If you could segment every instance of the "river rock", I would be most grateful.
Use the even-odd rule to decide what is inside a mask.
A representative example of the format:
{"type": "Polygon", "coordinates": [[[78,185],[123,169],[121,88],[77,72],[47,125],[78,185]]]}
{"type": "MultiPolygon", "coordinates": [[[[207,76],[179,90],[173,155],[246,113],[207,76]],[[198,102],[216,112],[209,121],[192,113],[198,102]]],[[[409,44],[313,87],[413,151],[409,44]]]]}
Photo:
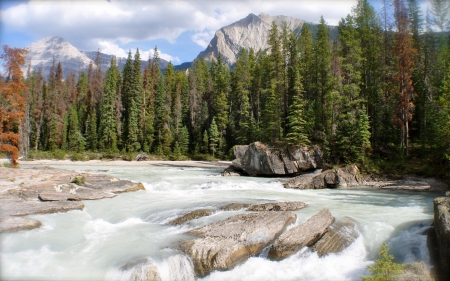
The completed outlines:
{"type": "MultiPolygon", "coordinates": [[[[124,276],[127,276],[126,280],[131,281],[160,281],[161,279],[158,270],[157,266],[149,259],[140,259],[142,260],[132,261],[120,267],[120,270],[130,272],[124,276]]],[[[120,278],[120,280],[124,280],[126,278],[120,278]]]]}
{"type": "Polygon", "coordinates": [[[302,202],[278,202],[276,203],[272,203],[256,204],[252,205],[247,208],[247,211],[294,211],[299,210],[307,206],[307,204],[302,202]]]}
{"type": "Polygon", "coordinates": [[[195,272],[200,277],[206,276],[211,272],[215,270],[229,270],[246,261],[249,257],[257,255],[283,232],[287,226],[295,221],[296,215],[291,212],[255,212],[257,213],[242,214],[234,216],[226,220],[217,222],[188,232],[188,233],[199,237],[181,243],[181,250],[189,256],[193,261],[195,272]]]}
{"type": "Polygon", "coordinates": [[[251,204],[243,203],[232,203],[225,205],[219,208],[220,210],[225,211],[236,211],[244,209],[246,210],[251,204]]]}
{"type": "Polygon", "coordinates": [[[138,154],[135,158],[136,161],[148,161],[149,159],[148,155],[145,153],[142,153],[138,154]]]}
{"type": "Polygon", "coordinates": [[[38,228],[42,225],[41,222],[30,218],[18,217],[7,217],[5,218],[0,218],[0,233],[3,232],[14,232],[22,230],[29,230],[33,229],[38,228]]]}
{"type": "Polygon", "coordinates": [[[450,277],[450,197],[439,197],[433,200],[434,206],[434,225],[436,236],[437,248],[438,246],[439,262],[441,271],[440,275],[450,277]]]}
{"type": "Polygon", "coordinates": [[[120,193],[145,189],[141,183],[137,183],[125,180],[121,180],[108,175],[100,174],[93,172],[64,170],[43,168],[44,169],[21,169],[1,168],[2,176],[0,179],[0,231],[15,231],[37,227],[40,225],[30,220],[13,218],[19,216],[24,216],[34,214],[39,214],[61,212],[66,212],[72,210],[79,210],[83,209],[84,205],[80,200],[92,200],[113,197],[120,193]],[[76,177],[85,179],[83,184],[79,185],[72,183],[76,177]]]}
{"type": "Polygon", "coordinates": [[[342,219],[337,221],[330,226],[327,233],[313,246],[313,250],[321,257],[332,253],[336,254],[341,252],[349,246],[358,238],[360,234],[357,228],[356,222],[353,218],[345,217],[342,219]]]}
{"type": "Polygon", "coordinates": [[[234,151],[236,159],[223,175],[234,175],[238,171],[242,171],[246,174],[252,176],[270,176],[293,175],[297,174],[302,171],[317,169],[322,167],[324,162],[322,153],[319,147],[298,147],[291,145],[282,144],[278,145],[272,144],[266,144],[259,142],[255,142],[245,146],[235,146],[234,151]],[[234,173],[229,172],[234,170],[234,173]]]}
{"type": "Polygon", "coordinates": [[[283,233],[280,237],[275,240],[268,253],[268,258],[272,260],[281,260],[294,253],[306,246],[311,246],[323,236],[328,230],[329,226],[333,223],[335,219],[331,214],[327,208],[325,208],[310,218],[305,222],[290,229],[283,233]]]}
{"type": "Polygon", "coordinates": [[[410,263],[404,264],[403,273],[395,277],[394,281],[431,281],[435,280],[431,277],[429,270],[424,262],[413,262],[415,263],[410,263]]]}
{"type": "Polygon", "coordinates": [[[182,224],[187,221],[195,219],[202,217],[211,215],[213,212],[213,210],[207,209],[198,209],[200,210],[195,210],[179,217],[169,222],[169,224],[174,225],[178,225],[182,224]]]}
{"type": "Polygon", "coordinates": [[[301,175],[291,179],[285,182],[284,185],[285,188],[307,189],[314,189],[346,187],[360,186],[364,184],[363,180],[356,165],[349,165],[349,166],[336,169],[327,170],[322,172],[316,173],[310,173],[301,175]]]}

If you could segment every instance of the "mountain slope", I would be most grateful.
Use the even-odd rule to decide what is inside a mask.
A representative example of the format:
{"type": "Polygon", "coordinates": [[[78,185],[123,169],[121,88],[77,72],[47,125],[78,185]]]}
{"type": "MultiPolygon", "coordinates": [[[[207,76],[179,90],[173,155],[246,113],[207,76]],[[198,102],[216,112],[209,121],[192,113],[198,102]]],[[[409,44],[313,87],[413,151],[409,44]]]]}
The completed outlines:
{"type": "MultiPolygon", "coordinates": [[[[293,30],[297,36],[300,32],[303,24],[307,24],[314,36],[317,32],[317,24],[310,23],[299,19],[285,16],[272,16],[262,13],[257,16],[251,13],[247,17],[227,26],[223,27],[216,32],[214,37],[211,41],[207,48],[198,55],[199,60],[202,58],[208,61],[217,58],[219,51],[227,64],[231,66],[236,62],[239,51],[243,48],[248,49],[252,48],[256,51],[260,50],[264,50],[268,48],[268,37],[272,22],[274,21],[281,31],[282,22],[286,22],[289,29],[293,30]]],[[[333,26],[329,26],[331,39],[335,39],[337,32],[337,28],[333,26]]]]}
{"type": "MultiPolygon", "coordinates": [[[[91,61],[93,61],[64,39],[57,36],[47,37],[31,44],[27,49],[28,53],[26,57],[27,63],[27,68],[30,62],[33,69],[34,68],[42,66],[45,75],[48,75],[54,60],[56,64],[60,61],[62,64],[64,76],[71,71],[76,73],[87,70],[91,61]]],[[[24,72],[26,74],[26,68],[24,72]]]]}
{"type": "MultiPolygon", "coordinates": [[[[27,60],[26,67],[22,69],[26,75],[28,65],[30,62],[33,69],[35,69],[42,66],[44,75],[48,76],[54,61],[56,65],[61,61],[64,77],[66,77],[69,72],[79,73],[83,71],[87,72],[90,62],[94,63],[97,56],[97,51],[80,51],[63,38],[56,36],[50,36],[33,43],[27,48],[28,52],[26,59],[27,60]]],[[[104,73],[109,68],[112,56],[107,54],[100,53],[100,62],[101,68],[104,73]]],[[[121,72],[126,61],[126,58],[117,58],[117,63],[121,72]]],[[[168,62],[160,58],[160,68],[163,69],[167,68],[168,62]]],[[[148,64],[147,61],[141,61],[142,72],[148,64]]]]}

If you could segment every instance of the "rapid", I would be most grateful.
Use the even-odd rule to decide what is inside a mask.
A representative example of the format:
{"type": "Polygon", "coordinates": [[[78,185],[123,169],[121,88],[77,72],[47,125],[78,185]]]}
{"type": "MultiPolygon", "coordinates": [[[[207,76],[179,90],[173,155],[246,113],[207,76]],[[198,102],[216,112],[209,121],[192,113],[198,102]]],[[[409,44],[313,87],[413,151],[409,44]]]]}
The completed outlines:
{"type": "MultiPolygon", "coordinates": [[[[201,280],[360,280],[360,275],[368,275],[367,266],[372,264],[382,243],[387,242],[397,262],[423,261],[430,267],[425,233],[431,223],[433,215],[432,201],[436,194],[425,192],[421,193],[375,190],[367,188],[306,190],[284,189],[279,178],[221,177],[222,168],[208,168],[145,166],[83,166],[85,170],[99,171],[119,178],[142,182],[147,190],[121,194],[114,198],[91,201],[84,201],[85,209],[71,212],[29,216],[42,222],[43,226],[34,230],[0,234],[0,280],[130,280],[134,265],[146,259],[155,263],[162,280],[195,280],[191,259],[176,249],[178,241],[189,238],[184,232],[246,211],[216,211],[213,215],[190,221],[180,226],[171,226],[168,222],[185,213],[200,208],[216,208],[229,203],[264,203],[274,201],[302,201],[309,205],[297,212],[297,224],[305,221],[326,206],[337,219],[347,216],[357,220],[361,236],[341,254],[331,254],[322,258],[305,248],[281,262],[266,260],[264,252],[229,271],[214,272],[201,280]]],[[[80,170],[80,166],[63,166],[64,169],[80,170]]]]}

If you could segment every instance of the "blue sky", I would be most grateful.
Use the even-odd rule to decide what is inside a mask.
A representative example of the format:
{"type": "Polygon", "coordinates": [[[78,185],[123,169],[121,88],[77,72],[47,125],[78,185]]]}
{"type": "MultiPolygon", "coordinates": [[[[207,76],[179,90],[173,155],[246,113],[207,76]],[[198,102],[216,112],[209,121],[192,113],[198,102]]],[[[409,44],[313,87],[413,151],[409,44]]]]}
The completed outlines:
{"type": "MultiPolygon", "coordinates": [[[[286,1],[264,0],[225,1],[215,0],[100,0],[18,0],[10,1],[1,0],[0,5],[1,9],[0,26],[0,45],[7,44],[12,47],[28,47],[31,43],[48,36],[60,36],[79,49],[94,51],[98,49],[105,53],[124,57],[129,50],[139,48],[143,59],[147,59],[153,48],[157,46],[163,58],[177,64],[195,59],[199,52],[205,49],[212,38],[216,30],[245,17],[250,13],[259,14],[263,12],[270,15],[286,15],[312,22],[317,22],[322,14],[328,24],[337,24],[339,20],[347,15],[356,4],[356,0],[323,1],[319,0],[290,0],[286,1]]],[[[372,0],[372,4],[378,9],[382,1],[372,0]]]]}

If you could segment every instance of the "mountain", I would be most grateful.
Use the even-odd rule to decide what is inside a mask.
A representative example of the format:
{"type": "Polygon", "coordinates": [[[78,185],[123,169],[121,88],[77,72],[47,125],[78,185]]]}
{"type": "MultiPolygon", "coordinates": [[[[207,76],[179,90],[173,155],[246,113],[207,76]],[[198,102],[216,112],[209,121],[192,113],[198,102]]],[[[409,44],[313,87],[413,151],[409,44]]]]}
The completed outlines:
{"type": "MultiPolygon", "coordinates": [[[[27,62],[26,66],[30,63],[33,69],[42,66],[45,75],[48,75],[52,67],[53,61],[62,63],[64,76],[71,71],[77,73],[80,71],[85,71],[88,69],[89,65],[92,60],[64,39],[57,36],[47,37],[31,44],[27,49],[28,53],[26,57],[27,62]]],[[[26,68],[25,69],[24,73],[26,73],[26,68]]]]}
{"type": "MultiPolygon", "coordinates": [[[[80,51],[63,38],[56,36],[47,37],[31,44],[27,49],[28,53],[26,57],[27,62],[25,68],[22,69],[26,75],[28,64],[31,63],[33,69],[42,66],[44,75],[49,75],[54,60],[56,64],[61,61],[64,78],[70,72],[78,73],[82,71],[87,72],[90,62],[94,63],[97,56],[98,51],[80,51]]],[[[107,54],[100,53],[100,62],[101,68],[104,73],[109,68],[112,56],[107,54]]],[[[117,63],[120,70],[122,70],[127,58],[117,58],[117,63]]],[[[168,63],[166,60],[160,59],[160,68],[163,69],[167,68],[168,63]]],[[[141,70],[143,71],[149,62],[146,61],[141,61],[141,70]]]]}
{"type": "MultiPolygon", "coordinates": [[[[260,50],[264,50],[268,48],[268,37],[272,22],[274,21],[281,31],[282,22],[286,22],[289,29],[294,31],[294,34],[299,35],[303,24],[307,24],[315,38],[319,25],[294,18],[285,16],[272,16],[262,13],[257,16],[251,13],[247,17],[229,25],[217,30],[214,37],[206,49],[199,54],[197,58],[209,61],[218,57],[219,51],[226,62],[230,67],[236,62],[238,54],[242,48],[248,49],[252,48],[256,51],[260,50]]],[[[331,41],[337,36],[337,27],[333,26],[329,26],[331,41]]]]}

